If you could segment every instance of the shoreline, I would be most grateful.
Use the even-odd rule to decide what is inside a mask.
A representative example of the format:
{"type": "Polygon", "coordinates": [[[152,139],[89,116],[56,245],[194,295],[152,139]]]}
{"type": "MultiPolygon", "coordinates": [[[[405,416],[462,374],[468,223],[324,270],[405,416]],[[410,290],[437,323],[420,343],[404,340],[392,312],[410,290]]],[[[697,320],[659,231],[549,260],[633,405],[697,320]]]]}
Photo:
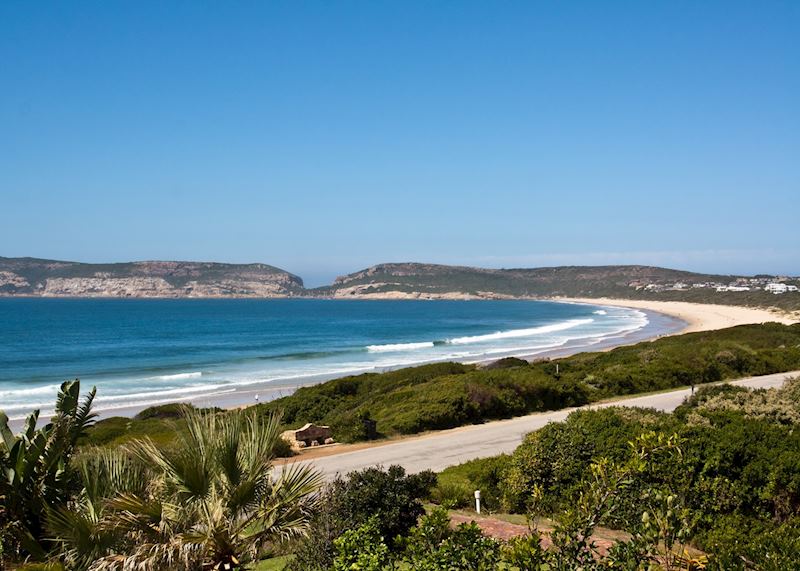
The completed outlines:
{"type": "MultiPolygon", "coordinates": [[[[132,417],[142,410],[154,406],[175,403],[187,403],[200,407],[208,408],[217,407],[230,410],[246,408],[260,403],[267,402],[289,395],[299,388],[320,384],[332,380],[348,376],[339,374],[323,374],[309,377],[303,382],[289,384],[282,382],[267,381],[239,387],[232,387],[209,393],[181,398],[172,398],[159,403],[145,406],[137,405],[95,409],[101,419],[115,416],[132,417]]],[[[562,346],[543,350],[533,353],[520,352],[512,356],[529,360],[567,357],[582,352],[605,351],[621,346],[659,338],[668,335],[680,334],[687,325],[684,320],[663,312],[646,309],[638,309],[647,315],[648,323],[642,328],[594,340],[580,338],[573,340],[562,346]]],[[[425,361],[353,373],[355,375],[371,372],[384,372],[438,362],[444,362],[452,359],[425,361]]],[[[458,361],[467,364],[485,365],[503,357],[483,355],[475,358],[458,361]]],[[[534,299],[528,301],[547,301],[577,303],[577,301],[534,299]]],[[[602,307],[601,303],[588,302],[587,304],[602,307]]]]}
{"type": "Polygon", "coordinates": [[[740,325],[773,322],[781,323],[786,325],[800,322],[799,320],[788,313],[773,309],[740,306],[671,301],[634,300],[614,298],[568,298],[554,297],[549,299],[553,301],[557,301],[595,305],[605,305],[650,311],[671,316],[686,323],[686,327],[676,334],[716,330],[740,325]]]}

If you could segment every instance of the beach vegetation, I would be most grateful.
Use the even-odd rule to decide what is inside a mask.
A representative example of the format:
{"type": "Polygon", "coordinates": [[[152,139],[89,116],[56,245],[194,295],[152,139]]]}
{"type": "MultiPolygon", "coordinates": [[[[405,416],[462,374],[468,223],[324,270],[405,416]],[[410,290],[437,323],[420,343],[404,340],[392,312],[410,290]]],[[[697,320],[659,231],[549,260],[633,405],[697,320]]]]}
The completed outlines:
{"type": "MultiPolygon", "coordinates": [[[[113,529],[117,541],[126,546],[123,565],[131,567],[185,569],[205,568],[234,569],[258,559],[271,542],[299,537],[307,531],[311,514],[316,510],[321,476],[310,467],[288,466],[276,475],[272,468],[274,445],[280,438],[280,422],[277,416],[263,422],[245,411],[223,414],[194,411],[186,415],[187,430],[179,435],[174,446],[163,448],[146,439],[133,441],[126,447],[133,459],[153,469],[154,479],[144,491],[115,493],[107,499],[107,519],[100,521],[100,529],[113,529]]],[[[119,568],[119,556],[113,553],[95,560],[94,568],[119,568]]]]}
{"type": "MultiPolygon", "coordinates": [[[[196,412],[211,414],[229,414],[222,408],[199,408],[187,403],[170,405],[162,405],[145,409],[132,418],[124,417],[109,417],[98,420],[85,431],[77,443],[82,447],[103,447],[112,449],[135,440],[147,438],[159,447],[168,447],[174,444],[179,436],[187,430],[186,415],[196,412]]],[[[273,453],[277,457],[285,458],[295,455],[290,443],[281,438],[275,442],[273,453]]]]}
{"type": "MultiPolygon", "coordinates": [[[[294,543],[295,558],[290,568],[296,571],[327,571],[333,565],[337,552],[336,540],[347,530],[351,530],[367,524],[374,518],[374,533],[383,538],[391,551],[396,552],[400,547],[396,540],[405,536],[425,511],[423,501],[430,497],[431,491],[436,484],[436,475],[429,471],[408,475],[401,466],[393,465],[386,469],[378,467],[353,472],[344,477],[338,477],[326,486],[321,493],[319,508],[311,519],[308,534],[294,543]]],[[[373,533],[368,528],[363,534],[373,533]]],[[[354,539],[347,544],[353,546],[354,539]]]]}
{"type": "MultiPolygon", "coordinates": [[[[573,412],[564,422],[552,423],[528,435],[515,452],[504,460],[500,481],[502,509],[527,515],[530,521],[554,521],[554,527],[545,534],[552,544],[547,557],[563,552],[562,564],[580,559],[582,553],[597,553],[587,540],[582,547],[577,539],[591,537],[589,523],[628,532],[627,538],[617,542],[608,553],[609,560],[634,562],[650,560],[675,566],[715,569],[792,569],[800,567],[800,543],[800,445],[797,422],[792,414],[763,414],[762,402],[781,403],[790,409],[797,405],[796,395],[800,380],[794,379],[777,389],[755,390],[710,387],[700,389],[673,414],[644,409],[614,407],[573,412]]],[[[440,484],[458,477],[466,489],[477,489],[496,469],[491,463],[471,463],[446,469],[440,476],[440,484]]],[[[505,548],[518,551],[517,559],[531,557],[523,539],[505,548]]]]}
{"type": "Polygon", "coordinates": [[[382,571],[390,564],[390,552],[380,532],[377,517],[373,516],[364,524],[353,529],[346,530],[333,541],[336,552],[332,567],[333,571],[382,571]]]}
{"type": "Polygon", "coordinates": [[[446,505],[451,508],[464,508],[474,505],[474,490],[481,490],[481,508],[489,512],[502,510],[503,482],[511,457],[506,454],[492,457],[475,459],[447,468],[438,474],[438,482],[432,493],[433,498],[439,505],[446,505]]]}
{"type": "Polygon", "coordinates": [[[0,507],[0,528],[4,532],[0,544],[12,554],[24,554],[37,560],[44,559],[51,545],[46,532],[45,517],[48,509],[56,509],[67,504],[76,492],[77,476],[73,461],[78,441],[96,417],[91,411],[95,393],[94,389],[80,400],[80,381],[63,382],[57,396],[54,415],[45,426],[38,427],[39,411],[35,411],[27,417],[20,433],[15,435],[9,427],[7,416],[0,410],[0,497],[3,501],[0,507]]]}
{"type": "MultiPolygon", "coordinates": [[[[555,522],[553,528],[545,533],[532,525],[527,534],[506,541],[487,536],[476,522],[452,524],[446,508],[434,507],[401,537],[395,540],[393,550],[380,532],[375,517],[334,541],[337,549],[332,569],[412,569],[416,571],[517,571],[629,569],[701,569],[704,561],[685,550],[690,523],[680,487],[655,489],[639,503],[639,522],[633,531],[610,548],[598,544],[593,533],[606,515],[614,512],[633,482],[645,478],[663,462],[681,464],[681,442],[677,436],[650,432],[641,435],[631,444],[625,458],[618,462],[602,458],[592,461],[570,505],[555,522]]],[[[535,488],[532,492],[535,498],[541,492],[535,488]]]]}
{"type": "Polygon", "coordinates": [[[281,410],[287,427],[297,427],[307,422],[330,425],[337,440],[345,442],[365,439],[362,418],[366,415],[376,421],[377,433],[386,436],[412,434],[584,404],[623,395],[701,385],[752,375],[760,375],[800,369],[800,325],[767,324],[746,325],[720,330],[673,336],[599,352],[582,353],[556,360],[542,360],[530,363],[517,359],[486,367],[453,363],[437,363],[382,373],[366,373],[298,389],[294,394],[257,406],[263,415],[281,410]]]}
{"type": "Polygon", "coordinates": [[[288,466],[278,473],[273,470],[275,451],[281,444],[279,415],[265,418],[243,410],[219,413],[188,408],[182,411],[185,427],[169,446],[160,446],[146,436],[116,447],[78,447],[78,442],[95,419],[91,410],[95,391],[79,400],[80,382],[73,381],[62,384],[52,420],[43,427],[37,429],[38,410],[29,417],[19,435],[11,433],[6,415],[0,413],[0,465],[3,477],[0,481],[0,527],[4,558],[14,561],[40,561],[43,568],[90,569],[238,569],[261,558],[276,543],[298,538],[306,533],[312,514],[317,511],[322,476],[310,467],[288,466]]]}

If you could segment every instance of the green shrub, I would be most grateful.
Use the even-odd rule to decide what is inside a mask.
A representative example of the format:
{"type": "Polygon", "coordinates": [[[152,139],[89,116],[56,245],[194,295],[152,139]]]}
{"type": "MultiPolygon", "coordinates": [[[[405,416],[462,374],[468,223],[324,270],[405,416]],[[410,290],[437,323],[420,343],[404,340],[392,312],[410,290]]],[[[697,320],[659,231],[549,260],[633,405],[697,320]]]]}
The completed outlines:
{"type": "Polygon", "coordinates": [[[474,522],[469,524],[463,523],[451,530],[449,519],[445,510],[438,507],[430,514],[423,517],[404,542],[405,546],[405,560],[414,571],[496,571],[500,562],[500,544],[495,540],[484,536],[481,530],[474,522]]]}
{"type": "Polygon", "coordinates": [[[484,367],[486,370],[503,369],[522,367],[527,367],[531,364],[526,360],[514,357],[507,357],[491,362],[484,367]]]}
{"type": "MultiPolygon", "coordinates": [[[[797,381],[791,381],[781,389],[760,390],[712,389],[698,391],[675,415],[652,411],[610,407],[572,413],[563,423],[553,423],[527,436],[512,456],[501,485],[508,508],[525,512],[534,500],[537,513],[558,517],[584,500],[585,478],[599,457],[618,463],[631,453],[629,442],[650,431],[662,435],[676,433],[680,440],[680,456],[673,461],[653,462],[618,489],[613,508],[602,515],[603,523],[647,536],[641,517],[644,504],[658,507],[665,490],[680,490],[680,509],[662,509],[665,519],[682,513],[679,528],[710,556],[710,569],[761,569],[796,568],[797,531],[800,526],[800,431],[792,415],[762,412],[774,405],[793,410],[797,381]]],[[[647,540],[641,545],[619,545],[614,551],[615,558],[637,557],[654,542],[647,540]]]]}
{"type": "Polygon", "coordinates": [[[117,446],[134,439],[149,438],[160,445],[166,445],[174,441],[177,433],[185,428],[185,422],[181,419],[176,420],[170,419],[150,418],[143,420],[121,417],[109,417],[99,421],[87,431],[83,438],[79,442],[80,446],[117,446]]]}
{"type": "Polygon", "coordinates": [[[408,476],[401,466],[391,466],[387,469],[369,468],[348,474],[346,478],[337,478],[324,490],[319,512],[313,516],[307,538],[298,542],[295,551],[296,557],[290,568],[299,571],[327,571],[333,564],[336,551],[334,541],[346,530],[356,528],[368,522],[372,516],[376,518],[379,535],[384,538],[391,550],[397,550],[396,538],[407,534],[424,512],[422,500],[427,499],[436,483],[436,475],[428,471],[408,476]]]}
{"type": "Polygon", "coordinates": [[[472,504],[474,491],[468,486],[460,483],[440,482],[432,493],[432,499],[438,504],[445,507],[453,509],[467,508],[472,504]]]}
{"type": "Polygon", "coordinates": [[[187,403],[169,403],[164,405],[152,406],[141,411],[134,416],[136,420],[159,419],[174,419],[183,418],[187,411],[196,408],[192,405],[187,403]]]}
{"type": "Polygon", "coordinates": [[[493,511],[501,509],[501,501],[503,494],[501,490],[505,472],[509,464],[510,456],[506,455],[475,459],[446,469],[439,474],[439,483],[433,494],[434,500],[445,506],[444,500],[449,499],[454,502],[452,507],[468,507],[474,504],[474,490],[481,490],[481,505],[487,510],[493,511]]]}
{"type": "Polygon", "coordinates": [[[719,384],[710,386],[700,387],[677,408],[674,412],[675,416],[685,420],[688,414],[693,410],[697,409],[702,406],[708,401],[720,395],[728,395],[748,393],[748,388],[735,385],[727,384],[719,384]]]}
{"type": "Polygon", "coordinates": [[[345,531],[341,536],[334,540],[334,545],[337,553],[333,563],[333,571],[383,571],[390,560],[390,552],[380,533],[377,519],[374,515],[368,522],[355,529],[345,531]]]}

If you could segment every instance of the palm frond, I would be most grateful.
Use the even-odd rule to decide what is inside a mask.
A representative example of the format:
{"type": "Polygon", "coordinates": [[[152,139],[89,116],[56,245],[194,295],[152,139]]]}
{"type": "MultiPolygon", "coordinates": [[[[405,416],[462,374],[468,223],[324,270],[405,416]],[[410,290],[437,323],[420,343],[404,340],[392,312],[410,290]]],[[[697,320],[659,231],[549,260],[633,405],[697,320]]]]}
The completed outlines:
{"type": "Polygon", "coordinates": [[[117,569],[186,568],[211,567],[233,561],[247,561],[255,557],[269,540],[298,536],[306,532],[311,513],[318,503],[318,491],[322,484],[321,474],[309,467],[296,465],[285,468],[275,481],[272,477],[272,462],[275,445],[280,435],[280,419],[276,415],[262,419],[247,412],[210,413],[189,411],[185,414],[187,429],[169,449],[160,448],[148,439],[131,443],[126,452],[156,472],[158,486],[118,494],[104,505],[112,515],[108,522],[118,532],[122,532],[132,545],[122,559],[110,555],[99,559],[92,569],[117,569]]]}
{"type": "MultiPolygon", "coordinates": [[[[88,428],[92,425],[97,414],[92,412],[93,403],[96,396],[96,387],[93,387],[89,393],[85,396],[83,401],[77,409],[73,418],[73,422],[71,428],[72,434],[72,438],[76,439],[83,435],[88,428]]],[[[80,381],[75,382],[79,384],[80,381]]]]}
{"type": "Polygon", "coordinates": [[[263,499],[259,511],[259,521],[262,526],[261,533],[286,539],[305,534],[310,516],[318,507],[320,499],[319,491],[324,481],[322,474],[312,467],[299,464],[294,464],[285,467],[277,481],[272,485],[270,491],[263,499]]]}

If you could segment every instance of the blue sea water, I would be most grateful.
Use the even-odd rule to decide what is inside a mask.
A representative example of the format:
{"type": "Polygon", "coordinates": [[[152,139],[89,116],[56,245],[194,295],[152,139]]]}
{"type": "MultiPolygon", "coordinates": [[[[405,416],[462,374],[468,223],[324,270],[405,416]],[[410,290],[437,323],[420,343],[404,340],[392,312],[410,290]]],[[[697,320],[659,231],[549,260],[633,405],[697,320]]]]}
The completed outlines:
{"type": "Polygon", "coordinates": [[[61,380],[77,378],[98,388],[97,409],[109,411],[170,401],[227,395],[251,387],[266,387],[264,395],[326,378],[440,360],[474,361],[518,354],[532,355],[568,345],[589,346],[639,330],[648,325],[648,315],[633,309],[537,301],[356,301],[311,299],[255,300],[220,299],[186,300],[0,298],[0,409],[15,419],[36,407],[51,408],[61,380]]]}

